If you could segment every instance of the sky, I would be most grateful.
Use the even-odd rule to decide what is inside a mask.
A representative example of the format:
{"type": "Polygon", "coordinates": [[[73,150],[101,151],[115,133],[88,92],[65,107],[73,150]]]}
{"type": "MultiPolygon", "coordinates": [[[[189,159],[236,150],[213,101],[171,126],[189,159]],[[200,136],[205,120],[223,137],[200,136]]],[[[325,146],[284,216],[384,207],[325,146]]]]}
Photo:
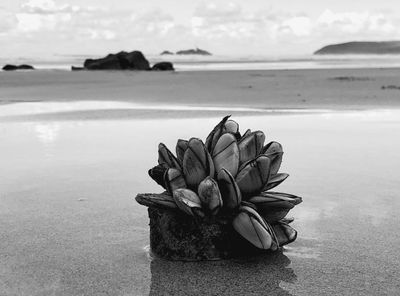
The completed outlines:
{"type": "Polygon", "coordinates": [[[110,52],[140,50],[147,54],[157,54],[164,50],[176,51],[182,49],[198,47],[222,56],[298,56],[307,55],[327,44],[357,40],[400,40],[400,1],[396,0],[375,1],[369,0],[337,0],[333,1],[309,0],[298,1],[280,0],[248,0],[244,1],[224,0],[140,0],[0,0],[0,57],[38,57],[72,55],[104,55],[110,52]]]}

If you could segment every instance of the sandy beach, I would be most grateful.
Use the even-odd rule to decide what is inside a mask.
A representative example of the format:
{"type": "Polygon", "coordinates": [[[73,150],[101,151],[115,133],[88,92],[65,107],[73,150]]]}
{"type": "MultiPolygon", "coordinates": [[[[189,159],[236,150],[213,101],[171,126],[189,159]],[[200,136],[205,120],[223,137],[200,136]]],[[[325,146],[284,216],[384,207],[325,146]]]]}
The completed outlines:
{"type": "Polygon", "coordinates": [[[116,72],[79,72],[49,71],[0,73],[0,295],[323,295],[397,295],[400,290],[399,278],[399,193],[400,141],[395,135],[400,134],[400,90],[388,86],[399,86],[399,69],[338,69],[332,70],[230,71],[157,73],[116,72]],[[289,179],[277,189],[302,196],[304,202],[290,213],[295,218],[294,227],[299,231],[298,240],[280,252],[254,258],[195,263],[171,262],[151,257],[149,250],[149,233],[147,209],[134,201],[135,194],[145,192],[161,192],[161,188],[147,176],[147,170],[157,163],[157,144],[161,141],[173,150],[178,138],[198,137],[205,139],[209,130],[226,114],[233,114],[242,131],[248,128],[265,130],[267,141],[275,140],[283,144],[285,155],[281,170],[290,174],[289,179]]]}
{"type": "Polygon", "coordinates": [[[42,71],[32,72],[18,72],[12,73],[0,72],[0,103],[35,101],[69,101],[73,100],[106,101],[125,101],[141,104],[163,106],[183,105],[188,106],[215,106],[226,107],[228,102],[230,107],[245,107],[269,109],[295,108],[300,109],[359,109],[399,107],[399,79],[400,69],[324,69],[302,70],[265,70],[174,72],[170,73],[101,71],[97,72],[42,71]]]}

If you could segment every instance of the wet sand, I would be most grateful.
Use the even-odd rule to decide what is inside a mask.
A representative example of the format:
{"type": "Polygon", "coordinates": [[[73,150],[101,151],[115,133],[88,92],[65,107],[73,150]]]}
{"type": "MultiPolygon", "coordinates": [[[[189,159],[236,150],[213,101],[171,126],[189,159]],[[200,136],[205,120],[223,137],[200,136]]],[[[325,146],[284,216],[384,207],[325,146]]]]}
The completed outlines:
{"type": "MultiPolygon", "coordinates": [[[[293,225],[299,232],[297,241],[279,253],[252,258],[195,263],[172,262],[151,258],[148,251],[149,233],[146,208],[135,203],[134,196],[141,192],[160,192],[161,188],[147,176],[147,170],[157,162],[157,144],[161,141],[173,149],[178,138],[198,137],[205,138],[208,132],[220,119],[215,115],[196,118],[154,119],[160,111],[153,111],[153,116],[140,119],[109,117],[85,118],[75,109],[68,120],[57,119],[56,113],[65,107],[54,108],[53,118],[17,117],[32,111],[32,105],[17,104],[13,112],[18,120],[0,120],[0,295],[296,295],[396,295],[400,289],[398,248],[400,237],[398,233],[400,200],[399,195],[400,140],[394,136],[400,134],[400,110],[322,112],[299,114],[236,114],[235,118],[241,125],[242,130],[248,128],[265,130],[267,141],[276,140],[283,144],[285,156],[281,171],[291,173],[289,179],[276,189],[301,195],[305,201],[290,213],[295,219],[293,225]]],[[[46,103],[36,104],[37,110],[46,110],[46,103]]],[[[8,115],[3,109],[2,117],[8,115]]]]}
{"type": "Polygon", "coordinates": [[[400,240],[398,232],[400,203],[399,194],[400,141],[396,135],[400,134],[399,90],[381,86],[397,85],[400,70],[396,69],[233,71],[161,73],[32,71],[0,74],[0,295],[236,295],[397,295],[400,288],[398,281],[400,260],[397,251],[400,240]],[[295,219],[293,226],[300,232],[297,241],[279,253],[253,258],[196,263],[170,262],[150,257],[148,220],[146,208],[135,203],[134,196],[141,192],[158,192],[162,190],[147,175],[147,170],[157,162],[157,144],[162,141],[173,149],[178,138],[206,137],[208,131],[227,113],[233,114],[243,130],[248,128],[265,130],[268,140],[276,140],[284,144],[285,156],[281,171],[291,173],[289,179],[277,189],[302,196],[305,201],[290,213],[295,219]]]}
{"type": "Polygon", "coordinates": [[[73,100],[106,101],[126,101],[140,104],[155,105],[215,106],[250,107],[268,109],[357,109],[400,107],[399,90],[400,83],[399,79],[400,69],[347,69],[281,70],[210,71],[161,73],[147,72],[120,72],[116,71],[86,72],[48,71],[44,70],[31,72],[0,72],[0,103],[35,101],[69,101],[73,100]]]}

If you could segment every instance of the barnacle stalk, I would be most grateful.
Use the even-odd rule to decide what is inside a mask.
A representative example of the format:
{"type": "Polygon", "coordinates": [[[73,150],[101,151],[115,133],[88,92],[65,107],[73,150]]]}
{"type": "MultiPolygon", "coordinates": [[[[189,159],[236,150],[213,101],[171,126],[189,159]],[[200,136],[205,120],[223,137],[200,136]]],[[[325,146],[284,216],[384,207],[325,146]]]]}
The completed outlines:
{"type": "Polygon", "coordinates": [[[279,172],[283,157],[283,149],[280,143],[273,141],[265,144],[266,135],[261,131],[253,131],[247,130],[242,136],[239,131],[239,124],[226,116],[215,126],[208,136],[205,143],[200,139],[194,138],[187,140],[178,139],[176,150],[177,157],[162,143],[158,146],[158,165],[149,170],[149,176],[166,190],[163,194],[138,194],[136,198],[137,202],[148,207],[172,211],[179,211],[191,217],[196,221],[215,221],[224,225],[228,223],[244,239],[258,249],[274,251],[294,241],[298,234],[289,224],[294,220],[286,217],[289,211],[295,206],[302,202],[302,198],[291,194],[271,191],[290,176],[286,173],[279,172]]]}

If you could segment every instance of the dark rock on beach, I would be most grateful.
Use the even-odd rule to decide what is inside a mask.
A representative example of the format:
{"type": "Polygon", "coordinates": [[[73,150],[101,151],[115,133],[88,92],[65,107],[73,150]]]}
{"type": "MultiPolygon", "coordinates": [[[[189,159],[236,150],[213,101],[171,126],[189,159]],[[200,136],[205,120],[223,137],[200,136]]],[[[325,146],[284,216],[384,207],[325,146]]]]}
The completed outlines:
{"type": "Polygon", "coordinates": [[[182,50],[175,53],[178,55],[211,55],[211,53],[207,51],[197,48],[195,49],[182,50]]]}
{"type": "Polygon", "coordinates": [[[148,61],[140,51],[133,51],[129,53],[123,51],[116,54],[110,54],[103,58],[97,59],[86,59],[84,63],[84,68],[88,70],[150,70],[150,65],[148,61]]]}
{"type": "Polygon", "coordinates": [[[174,69],[173,64],[170,62],[159,62],[152,66],[151,70],[160,71],[173,71],[174,69]]]}
{"type": "Polygon", "coordinates": [[[71,66],[71,71],[79,71],[86,70],[84,69],[86,68],[82,67],[71,66]]]}
{"type": "Polygon", "coordinates": [[[34,70],[34,67],[30,65],[25,64],[19,65],[14,65],[8,64],[1,68],[5,71],[9,71],[22,70],[34,70]]]}
{"type": "Polygon", "coordinates": [[[89,70],[144,70],[167,71],[174,71],[173,63],[169,62],[164,61],[164,62],[157,63],[151,67],[149,61],[145,57],[141,51],[135,51],[129,52],[122,51],[115,54],[109,54],[103,58],[95,59],[85,59],[83,67],[70,66],[72,71],[89,70]]]}
{"type": "Polygon", "coordinates": [[[350,42],[338,44],[334,44],[326,46],[313,53],[316,55],[326,55],[330,54],[330,55],[353,54],[400,54],[400,41],[388,41],[386,42],[350,42]]]}

